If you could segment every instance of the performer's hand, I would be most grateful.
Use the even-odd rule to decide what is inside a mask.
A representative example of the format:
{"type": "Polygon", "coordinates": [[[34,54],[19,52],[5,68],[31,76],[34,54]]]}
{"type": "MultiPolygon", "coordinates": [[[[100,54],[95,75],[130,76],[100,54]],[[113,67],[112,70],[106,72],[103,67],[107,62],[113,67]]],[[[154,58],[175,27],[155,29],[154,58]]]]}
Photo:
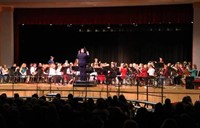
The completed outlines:
{"type": "Polygon", "coordinates": [[[89,55],[89,52],[87,50],[86,54],[89,55]]]}

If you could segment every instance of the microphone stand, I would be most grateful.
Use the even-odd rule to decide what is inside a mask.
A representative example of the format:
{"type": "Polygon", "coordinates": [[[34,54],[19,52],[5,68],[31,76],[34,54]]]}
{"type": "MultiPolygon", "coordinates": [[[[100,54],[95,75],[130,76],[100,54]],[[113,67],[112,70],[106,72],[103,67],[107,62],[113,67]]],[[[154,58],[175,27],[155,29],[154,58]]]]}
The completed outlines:
{"type": "Polygon", "coordinates": [[[52,76],[49,75],[50,80],[49,78],[50,82],[49,80],[50,84],[50,94],[52,89],[51,83],[52,85],[52,76]]]}
{"type": "Polygon", "coordinates": [[[137,83],[136,87],[137,85],[137,93],[136,91],[137,95],[137,100],[139,100],[139,84],[137,83]]]}
{"type": "Polygon", "coordinates": [[[37,76],[37,81],[36,79],[37,85],[37,95],[39,92],[39,84],[38,86],[39,82],[39,78],[40,78],[38,74],[37,76]]]}
{"type": "Polygon", "coordinates": [[[15,80],[15,76],[14,76],[12,84],[12,94],[14,97],[14,88],[15,80]]]}
{"type": "Polygon", "coordinates": [[[86,83],[87,83],[85,87],[85,101],[87,101],[87,97],[88,87],[89,83],[90,73],[89,74],[86,70],[85,76],[86,74],[86,83]]]}
{"type": "Polygon", "coordinates": [[[164,87],[162,83],[161,88],[161,103],[163,103],[163,98],[164,94],[163,96],[164,90],[163,92],[164,87]]]}
{"type": "Polygon", "coordinates": [[[118,83],[118,98],[120,95],[120,89],[122,84],[121,81],[118,83]]]}
{"type": "Polygon", "coordinates": [[[109,95],[108,92],[109,94],[108,90],[108,87],[109,83],[106,83],[107,87],[107,99],[109,95]]]}
{"type": "MultiPolygon", "coordinates": [[[[146,83],[145,87],[146,85],[146,99],[148,102],[149,89],[148,91],[149,87],[149,83],[147,82],[148,83],[144,82],[146,83]]],[[[148,78],[144,78],[146,79],[148,78]]],[[[146,81],[147,80],[145,80],[145,81],[146,81]]]]}

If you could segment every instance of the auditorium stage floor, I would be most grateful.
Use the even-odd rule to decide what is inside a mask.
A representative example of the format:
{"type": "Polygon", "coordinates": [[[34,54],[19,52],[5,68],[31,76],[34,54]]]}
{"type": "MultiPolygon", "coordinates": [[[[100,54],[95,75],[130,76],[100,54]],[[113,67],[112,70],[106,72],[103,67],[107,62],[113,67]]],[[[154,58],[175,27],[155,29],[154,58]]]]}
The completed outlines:
{"type": "Polygon", "coordinates": [[[137,100],[135,99],[142,100],[147,100],[153,102],[164,102],[165,98],[169,98],[174,102],[181,101],[183,97],[187,95],[191,96],[193,102],[200,99],[200,90],[189,89],[185,89],[185,87],[180,86],[174,87],[176,86],[166,86],[162,91],[162,88],[158,88],[148,87],[148,92],[144,86],[138,87],[134,86],[124,85],[120,87],[117,87],[113,85],[106,85],[102,84],[92,87],[75,87],[71,84],[70,84],[63,86],[57,86],[54,84],[39,83],[39,84],[33,83],[35,84],[0,84],[0,94],[5,93],[6,93],[8,97],[13,97],[14,93],[18,93],[22,97],[28,97],[32,96],[32,94],[36,93],[40,96],[44,95],[45,97],[49,94],[53,94],[60,93],[62,97],[66,97],[70,93],[74,94],[75,97],[89,97],[98,98],[100,97],[105,98],[108,96],[110,96],[122,94],[129,100],[137,100]]]}

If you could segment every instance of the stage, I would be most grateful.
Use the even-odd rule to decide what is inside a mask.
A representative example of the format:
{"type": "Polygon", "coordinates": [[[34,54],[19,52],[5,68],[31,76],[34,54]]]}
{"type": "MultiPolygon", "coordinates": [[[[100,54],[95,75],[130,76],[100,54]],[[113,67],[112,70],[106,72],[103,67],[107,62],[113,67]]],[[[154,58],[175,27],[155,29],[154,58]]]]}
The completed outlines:
{"type": "Polygon", "coordinates": [[[25,97],[30,97],[35,93],[36,93],[40,96],[46,96],[49,98],[55,96],[54,94],[60,93],[63,98],[66,98],[70,92],[74,97],[93,98],[105,98],[109,96],[118,95],[124,94],[123,95],[129,100],[141,100],[153,102],[157,103],[158,102],[164,102],[165,98],[170,98],[172,102],[174,102],[181,101],[183,97],[187,95],[191,96],[191,97],[193,101],[194,102],[200,98],[200,90],[196,89],[186,89],[185,87],[181,86],[164,86],[164,88],[156,88],[150,87],[146,88],[145,86],[137,86],[123,85],[119,87],[114,85],[97,84],[94,86],[75,86],[72,84],[66,84],[65,86],[61,85],[42,83],[18,84],[12,83],[14,84],[0,84],[0,94],[5,93],[6,93],[8,97],[13,97],[14,93],[18,93],[21,97],[27,98],[25,97]]]}

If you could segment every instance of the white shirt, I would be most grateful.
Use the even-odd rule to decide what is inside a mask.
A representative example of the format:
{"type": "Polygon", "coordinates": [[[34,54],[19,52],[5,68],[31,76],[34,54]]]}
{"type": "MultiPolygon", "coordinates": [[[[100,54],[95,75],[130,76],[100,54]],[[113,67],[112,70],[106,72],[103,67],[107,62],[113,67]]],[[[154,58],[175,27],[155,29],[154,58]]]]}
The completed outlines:
{"type": "Polygon", "coordinates": [[[147,72],[148,72],[149,76],[154,76],[155,74],[155,69],[151,67],[150,67],[147,72]]]}

